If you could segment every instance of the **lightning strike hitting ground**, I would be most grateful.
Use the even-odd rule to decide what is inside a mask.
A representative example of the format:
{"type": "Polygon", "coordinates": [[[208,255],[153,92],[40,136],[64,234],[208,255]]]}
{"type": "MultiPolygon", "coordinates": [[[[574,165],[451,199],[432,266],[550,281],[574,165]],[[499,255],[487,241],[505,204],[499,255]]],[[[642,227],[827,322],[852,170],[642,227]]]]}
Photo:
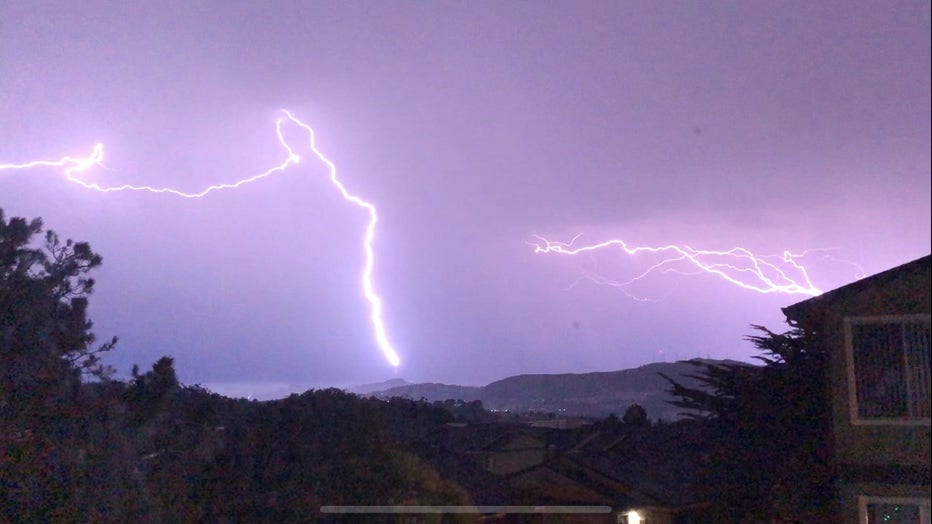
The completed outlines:
{"type": "Polygon", "coordinates": [[[233,189],[283,171],[299,162],[300,158],[289,145],[282,134],[283,125],[290,122],[307,131],[310,150],[329,169],[329,179],[345,200],[368,211],[369,219],[362,242],[366,260],[361,277],[363,294],[370,305],[370,317],[377,344],[389,363],[396,368],[400,365],[400,358],[388,339],[382,316],[382,300],[375,290],[372,280],[375,259],[373,245],[378,218],[376,208],[372,203],[350,193],[337,177],[335,164],[317,149],[314,130],[287,110],[283,110],[285,117],[276,120],[276,133],[279,142],[287,154],[285,161],[263,172],[234,182],[211,185],[197,192],[187,192],[167,187],[125,185],[115,186],[104,186],[82,180],[77,175],[95,166],[103,165],[103,144],[96,144],[88,157],[65,157],[52,161],[41,160],[18,164],[0,164],[0,170],[20,170],[44,167],[61,167],[67,180],[84,188],[106,193],[126,191],[139,191],[160,194],[169,194],[184,198],[193,199],[201,198],[214,191],[233,189]]]}
{"type": "Polygon", "coordinates": [[[769,255],[759,256],[744,248],[736,247],[725,251],[699,250],[686,246],[667,245],[654,247],[648,246],[629,247],[623,240],[615,239],[579,247],[573,247],[580,234],[573,238],[569,243],[550,241],[535,234],[536,241],[527,243],[534,247],[534,252],[539,254],[554,253],[562,255],[576,255],[616,246],[631,256],[647,253],[663,255],[661,261],[653,264],[638,275],[626,281],[621,282],[605,279],[591,274],[585,277],[598,283],[619,287],[632,298],[637,298],[624,288],[654,273],[676,272],[683,274],[712,274],[736,286],[760,293],[778,293],[814,296],[820,295],[822,291],[813,285],[806,269],[796,261],[809,253],[809,251],[797,255],[785,250],[782,256],[769,255]]]}

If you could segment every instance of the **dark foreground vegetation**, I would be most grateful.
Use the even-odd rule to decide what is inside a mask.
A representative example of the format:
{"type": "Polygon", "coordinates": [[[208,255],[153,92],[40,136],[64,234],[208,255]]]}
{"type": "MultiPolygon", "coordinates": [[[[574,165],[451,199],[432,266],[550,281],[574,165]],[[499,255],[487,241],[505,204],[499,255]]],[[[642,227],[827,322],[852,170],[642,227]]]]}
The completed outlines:
{"type": "MultiPolygon", "coordinates": [[[[672,390],[692,418],[674,423],[651,423],[642,407],[618,406],[622,414],[569,429],[522,420],[498,421],[477,402],[419,402],[397,398],[382,400],[362,398],[335,389],[312,391],[268,403],[229,398],[178,382],[172,359],[165,356],[144,372],[134,369],[130,381],[111,380],[113,372],[99,357],[116,346],[116,339],[97,345],[85,312],[94,283],[88,274],[102,262],[86,243],[63,242],[51,231],[35,246],[43,226],[39,220],[7,219],[0,215],[0,521],[71,522],[293,522],[353,519],[319,512],[322,505],[397,505],[604,504],[619,512],[640,504],[667,508],[672,522],[816,521],[828,517],[831,499],[824,435],[827,405],[821,388],[822,356],[809,352],[801,333],[776,334],[762,329],[751,341],[763,352],[763,366],[710,366],[697,363],[698,388],[671,381],[672,390]]],[[[479,515],[361,515],[358,521],[450,522],[479,520],[479,515]]],[[[535,516],[499,516],[498,521],[537,521],[535,516]]]]}
{"type": "Polygon", "coordinates": [[[261,403],[226,398],[197,387],[180,386],[170,357],[163,357],[144,374],[135,369],[129,382],[110,380],[113,371],[102,363],[99,356],[115,347],[115,339],[97,347],[85,312],[94,283],[87,274],[102,262],[86,243],[63,242],[52,232],[46,232],[44,246],[33,247],[33,238],[41,233],[42,223],[13,217],[7,222],[0,211],[0,364],[3,370],[0,403],[0,521],[136,521],[214,521],[232,518],[238,521],[272,521],[307,520],[323,505],[378,504],[470,504],[467,493],[442,478],[415,456],[403,450],[399,443],[453,418],[446,409],[399,399],[388,402],[364,399],[336,390],[312,391],[278,401],[261,403]]]}

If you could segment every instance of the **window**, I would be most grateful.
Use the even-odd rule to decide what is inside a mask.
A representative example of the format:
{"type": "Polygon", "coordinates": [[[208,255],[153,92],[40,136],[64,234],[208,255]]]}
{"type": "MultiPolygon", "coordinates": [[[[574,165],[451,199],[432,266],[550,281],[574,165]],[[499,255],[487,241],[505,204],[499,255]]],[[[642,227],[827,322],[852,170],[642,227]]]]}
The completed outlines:
{"type": "Polygon", "coordinates": [[[617,522],[620,524],[646,524],[646,520],[639,512],[634,510],[631,510],[626,512],[617,514],[617,522]]]}
{"type": "Polygon", "coordinates": [[[859,500],[859,511],[861,524],[930,524],[930,498],[907,498],[873,497],[861,496],[859,500]]]}
{"type": "Polygon", "coordinates": [[[845,321],[852,420],[854,424],[928,424],[930,419],[930,322],[930,315],[901,315],[891,316],[850,318],[845,321]]]}

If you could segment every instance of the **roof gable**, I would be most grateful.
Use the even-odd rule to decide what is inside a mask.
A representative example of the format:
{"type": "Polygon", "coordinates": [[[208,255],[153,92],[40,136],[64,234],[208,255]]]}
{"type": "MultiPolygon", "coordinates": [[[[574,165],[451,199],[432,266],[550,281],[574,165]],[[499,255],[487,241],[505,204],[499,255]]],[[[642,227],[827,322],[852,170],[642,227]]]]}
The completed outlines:
{"type": "Polygon", "coordinates": [[[808,318],[819,316],[827,310],[835,310],[842,314],[927,313],[930,308],[930,294],[932,287],[932,254],[876,274],[784,308],[783,312],[792,321],[805,323],[808,318]]]}

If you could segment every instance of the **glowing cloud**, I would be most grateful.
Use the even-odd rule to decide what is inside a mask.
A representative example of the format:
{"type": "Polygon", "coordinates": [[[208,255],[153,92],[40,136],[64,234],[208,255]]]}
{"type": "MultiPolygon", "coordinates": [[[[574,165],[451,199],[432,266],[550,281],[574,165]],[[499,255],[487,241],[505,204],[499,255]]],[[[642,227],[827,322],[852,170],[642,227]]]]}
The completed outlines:
{"type": "Polygon", "coordinates": [[[699,250],[686,246],[669,245],[657,246],[629,246],[624,240],[614,239],[594,244],[573,247],[580,235],[575,236],[569,243],[552,241],[535,235],[535,241],[526,243],[534,247],[534,253],[543,254],[575,255],[618,246],[626,253],[633,256],[647,253],[661,255],[661,260],[652,264],[638,275],[623,282],[614,281],[591,275],[587,278],[598,283],[618,287],[633,298],[637,298],[624,288],[655,273],[675,272],[683,274],[711,274],[741,288],[761,293],[778,293],[816,296],[823,292],[813,285],[806,269],[797,261],[808,253],[794,254],[786,250],[782,256],[765,255],[759,256],[742,247],[736,247],[725,251],[699,250]]]}
{"type": "Polygon", "coordinates": [[[373,246],[378,218],[376,207],[371,203],[349,192],[337,176],[335,164],[319,151],[315,142],[315,133],[311,127],[286,110],[282,110],[285,116],[276,120],[276,133],[279,142],[286,152],[286,158],[279,164],[261,173],[230,183],[221,183],[208,186],[200,191],[188,192],[168,187],[126,185],[112,186],[103,186],[83,180],[77,175],[93,167],[101,165],[103,158],[103,144],[95,145],[90,155],[82,158],[66,156],[54,161],[41,160],[17,164],[0,164],[0,171],[29,169],[43,167],[61,167],[67,180],[84,188],[104,193],[127,191],[136,191],[160,194],[168,194],[189,199],[199,199],[214,191],[234,189],[284,171],[291,166],[299,163],[300,158],[284,138],[282,131],[283,125],[291,123],[307,131],[310,150],[329,169],[329,179],[345,200],[366,210],[369,216],[369,221],[362,239],[362,246],[366,259],[361,277],[362,291],[370,306],[370,319],[373,329],[376,343],[389,363],[396,367],[400,365],[400,358],[388,339],[382,315],[382,300],[375,290],[372,279],[375,258],[373,246]]]}

